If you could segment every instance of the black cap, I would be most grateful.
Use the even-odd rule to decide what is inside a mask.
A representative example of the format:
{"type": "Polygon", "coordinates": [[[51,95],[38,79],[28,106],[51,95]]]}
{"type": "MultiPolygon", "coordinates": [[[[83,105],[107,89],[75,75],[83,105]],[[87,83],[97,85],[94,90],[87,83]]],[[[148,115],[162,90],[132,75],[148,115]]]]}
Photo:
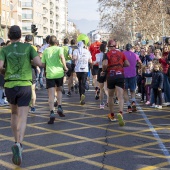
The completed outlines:
{"type": "Polygon", "coordinates": [[[126,50],[129,51],[130,51],[131,48],[132,50],[132,46],[129,42],[126,46],[126,50]]]}
{"type": "Polygon", "coordinates": [[[49,34],[46,38],[46,42],[49,43],[50,36],[49,34]]]}
{"type": "Polygon", "coordinates": [[[25,41],[29,42],[32,41],[33,41],[33,36],[29,34],[30,35],[26,35],[25,37],[25,41]]]}
{"type": "Polygon", "coordinates": [[[19,26],[15,25],[14,25],[10,27],[9,31],[12,32],[21,32],[21,30],[19,26]]]}
{"type": "Polygon", "coordinates": [[[21,38],[21,30],[19,26],[15,25],[11,26],[8,32],[8,38],[11,40],[17,40],[21,38]]]}

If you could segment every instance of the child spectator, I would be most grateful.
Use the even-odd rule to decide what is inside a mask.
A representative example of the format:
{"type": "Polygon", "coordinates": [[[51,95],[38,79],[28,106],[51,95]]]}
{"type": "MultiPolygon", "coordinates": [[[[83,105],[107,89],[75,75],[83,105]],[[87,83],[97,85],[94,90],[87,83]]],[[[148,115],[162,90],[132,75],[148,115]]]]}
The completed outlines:
{"type": "Polygon", "coordinates": [[[143,73],[143,76],[146,77],[152,77],[152,81],[151,86],[153,90],[155,104],[155,108],[162,109],[162,97],[163,81],[163,76],[162,69],[160,64],[154,64],[153,68],[153,72],[151,73],[143,73]],[[158,99],[158,104],[157,101],[157,97],[158,99]]]}

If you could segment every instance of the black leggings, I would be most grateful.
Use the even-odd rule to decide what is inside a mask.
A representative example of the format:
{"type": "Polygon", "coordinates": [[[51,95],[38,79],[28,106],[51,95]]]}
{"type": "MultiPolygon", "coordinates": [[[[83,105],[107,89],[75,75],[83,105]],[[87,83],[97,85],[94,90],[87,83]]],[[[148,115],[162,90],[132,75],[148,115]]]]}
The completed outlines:
{"type": "Polygon", "coordinates": [[[162,90],[154,89],[153,90],[154,96],[155,104],[157,104],[157,97],[158,99],[158,105],[162,105],[162,90]]]}
{"type": "Polygon", "coordinates": [[[80,98],[82,94],[85,94],[85,86],[88,74],[88,72],[76,72],[79,83],[79,90],[80,98]]]}

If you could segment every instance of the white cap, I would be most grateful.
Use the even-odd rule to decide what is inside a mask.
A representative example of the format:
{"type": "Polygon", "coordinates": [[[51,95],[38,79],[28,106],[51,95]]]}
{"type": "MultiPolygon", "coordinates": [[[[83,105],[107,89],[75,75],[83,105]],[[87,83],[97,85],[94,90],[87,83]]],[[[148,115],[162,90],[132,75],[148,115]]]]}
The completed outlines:
{"type": "Polygon", "coordinates": [[[96,34],[95,37],[95,41],[99,41],[101,38],[102,37],[98,34],[96,34]]]}

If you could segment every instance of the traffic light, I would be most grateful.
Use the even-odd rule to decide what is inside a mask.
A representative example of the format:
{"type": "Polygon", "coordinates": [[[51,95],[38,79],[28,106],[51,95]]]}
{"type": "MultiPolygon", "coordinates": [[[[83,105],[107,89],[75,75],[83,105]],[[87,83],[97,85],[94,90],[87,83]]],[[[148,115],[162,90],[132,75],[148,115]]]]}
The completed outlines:
{"type": "Polygon", "coordinates": [[[31,32],[35,37],[38,33],[37,30],[39,29],[35,27],[37,26],[33,24],[31,26],[31,32]]]}

